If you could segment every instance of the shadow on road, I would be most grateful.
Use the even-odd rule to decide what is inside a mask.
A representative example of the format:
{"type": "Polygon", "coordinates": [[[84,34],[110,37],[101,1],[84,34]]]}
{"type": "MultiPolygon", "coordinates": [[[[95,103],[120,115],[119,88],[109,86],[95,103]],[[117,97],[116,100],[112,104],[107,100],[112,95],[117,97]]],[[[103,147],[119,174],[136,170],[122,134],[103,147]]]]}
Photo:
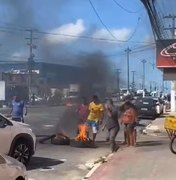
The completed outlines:
{"type": "Polygon", "coordinates": [[[145,141],[141,142],[137,142],[137,147],[150,146],[157,146],[162,145],[165,143],[162,141],[145,141]]]}
{"type": "Polygon", "coordinates": [[[40,157],[32,157],[32,158],[29,165],[27,166],[27,170],[32,170],[42,168],[40,169],[45,169],[49,168],[48,169],[52,167],[50,166],[53,166],[64,163],[64,161],[57,160],[55,159],[40,157]]]}

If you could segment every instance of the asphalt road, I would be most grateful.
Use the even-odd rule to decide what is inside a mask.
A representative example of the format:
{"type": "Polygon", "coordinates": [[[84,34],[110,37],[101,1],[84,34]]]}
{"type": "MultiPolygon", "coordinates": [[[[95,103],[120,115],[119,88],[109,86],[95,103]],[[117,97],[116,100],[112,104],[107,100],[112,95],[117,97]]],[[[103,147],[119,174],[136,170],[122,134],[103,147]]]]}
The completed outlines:
{"type": "MultiPolygon", "coordinates": [[[[68,146],[64,146],[52,145],[49,141],[44,144],[37,143],[37,148],[36,152],[29,165],[27,169],[28,169],[29,178],[35,180],[47,180],[49,179],[56,180],[60,179],[65,180],[79,180],[83,178],[89,171],[88,167],[90,167],[92,163],[100,157],[109,154],[110,152],[109,144],[104,141],[106,137],[106,131],[104,132],[100,131],[97,137],[97,141],[98,148],[85,148],[87,149],[80,148],[76,148],[68,146]]],[[[66,133],[69,137],[74,138],[76,132],[77,122],[77,118],[75,114],[75,110],[71,108],[60,107],[35,106],[28,109],[29,113],[25,118],[25,122],[31,125],[34,132],[37,136],[39,140],[42,136],[49,135],[53,134],[57,132],[62,132],[66,133]]],[[[143,125],[138,128],[139,133],[145,125],[150,124],[150,120],[142,120],[139,122],[143,125]]],[[[117,141],[123,141],[123,134],[122,129],[117,137],[117,141]]],[[[3,113],[7,113],[8,111],[4,109],[3,113]]]]}

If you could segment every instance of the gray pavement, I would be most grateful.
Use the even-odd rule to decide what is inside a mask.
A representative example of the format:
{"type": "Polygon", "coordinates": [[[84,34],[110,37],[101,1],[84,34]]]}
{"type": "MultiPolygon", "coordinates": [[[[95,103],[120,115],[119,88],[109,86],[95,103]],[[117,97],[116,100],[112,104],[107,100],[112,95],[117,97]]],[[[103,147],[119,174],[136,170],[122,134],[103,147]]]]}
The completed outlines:
{"type": "Polygon", "coordinates": [[[176,175],[175,167],[176,161],[175,154],[171,153],[169,146],[170,140],[164,128],[164,124],[165,118],[161,116],[155,120],[147,122],[149,120],[142,120],[141,123],[150,124],[145,130],[147,130],[147,134],[139,134],[137,141],[137,147],[129,147],[122,149],[124,150],[114,154],[108,162],[99,167],[89,179],[92,180],[174,180],[176,175]]]}
{"type": "MultiPolygon", "coordinates": [[[[28,170],[29,178],[36,180],[42,180],[49,179],[56,180],[60,179],[65,180],[78,180],[83,178],[88,172],[94,161],[95,161],[100,157],[110,153],[109,143],[104,142],[106,135],[106,131],[98,134],[97,139],[100,142],[97,142],[98,148],[88,149],[69,147],[71,146],[64,146],[52,145],[49,141],[45,144],[41,144],[37,143],[37,149],[35,155],[31,160],[30,165],[29,163],[28,170]]],[[[77,121],[75,114],[75,110],[69,108],[61,107],[49,107],[45,106],[39,107],[40,106],[35,106],[28,109],[29,113],[25,118],[25,122],[31,125],[32,129],[40,140],[40,136],[54,134],[54,133],[62,130],[72,138],[74,138],[76,133],[77,121]]],[[[9,109],[0,110],[5,114],[9,113],[9,109]]]]}
{"type": "Polygon", "coordinates": [[[175,155],[170,152],[169,147],[169,141],[168,137],[160,137],[156,136],[156,137],[151,136],[141,135],[138,141],[138,147],[131,147],[123,149],[123,151],[120,151],[113,156],[108,162],[99,167],[89,179],[92,180],[174,180],[176,175],[175,167],[176,159],[175,155]]]}
{"type": "MultiPolygon", "coordinates": [[[[59,179],[66,180],[81,180],[89,171],[95,160],[110,153],[109,143],[105,142],[106,135],[106,131],[104,132],[100,131],[97,137],[97,141],[98,148],[88,149],[76,148],[68,146],[62,146],[52,145],[49,141],[44,144],[37,144],[37,149],[35,155],[31,160],[28,170],[29,178],[35,180],[44,180],[49,178],[55,180],[59,179]]],[[[62,130],[72,138],[75,136],[76,130],[77,119],[75,115],[75,110],[68,108],[59,106],[61,107],[34,106],[29,108],[29,112],[27,117],[25,117],[25,122],[31,125],[33,130],[37,136],[39,141],[40,136],[54,134],[54,133],[62,130]]],[[[152,120],[144,120],[144,119],[140,121],[141,126],[138,129],[139,134],[145,126],[149,124],[152,120]]],[[[117,141],[123,141],[123,127],[117,137],[117,141]]],[[[7,109],[0,110],[0,111],[7,115],[9,110],[7,109]]]]}

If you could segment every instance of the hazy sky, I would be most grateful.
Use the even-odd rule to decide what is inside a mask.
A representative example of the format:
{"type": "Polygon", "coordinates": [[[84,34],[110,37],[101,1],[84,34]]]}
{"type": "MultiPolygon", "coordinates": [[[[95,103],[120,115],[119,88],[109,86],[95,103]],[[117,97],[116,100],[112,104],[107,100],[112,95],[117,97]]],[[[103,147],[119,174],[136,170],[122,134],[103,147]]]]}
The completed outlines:
{"type": "Polygon", "coordinates": [[[76,60],[76,54],[86,54],[87,52],[100,51],[104,52],[104,53],[112,64],[114,69],[118,68],[121,69],[121,76],[126,80],[126,55],[124,51],[129,45],[131,50],[130,59],[130,71],[135,70],[137,82],[142,82],[142,65],[141,60],[146,58],[146,81],[148,85],[150,81],[155,81],[161,84],[161,72],[152,67],[152,63],[155,63],[155,49],[152,44],[154,42],[147,14],[140,0],[116,0],[116,4],[114,0],[90,0],[104,24],[102,24],[92,8],[89,0],[0,0],[0,44],[0,60],[26,60],[29,54],[29,49],[26,38],[29,37],[29,32],[24,30],[32,28],[38,30],[33,34],[37,39],[33,42],[38,46],[34,51],[36,59],[49,62],[51,61],[64,64],[73,64],[76,60]],[[78,38],[77,36],[87,36],[90,38],[86,39],[78,38]],[[109,40],[103,41],[97,40],[102,38],[109,40]],[[74,37],[62,36],[65,35],[74,35],[74,37]],[[43,32],[46,32],[50,34],[41,33],[43,32]]]}

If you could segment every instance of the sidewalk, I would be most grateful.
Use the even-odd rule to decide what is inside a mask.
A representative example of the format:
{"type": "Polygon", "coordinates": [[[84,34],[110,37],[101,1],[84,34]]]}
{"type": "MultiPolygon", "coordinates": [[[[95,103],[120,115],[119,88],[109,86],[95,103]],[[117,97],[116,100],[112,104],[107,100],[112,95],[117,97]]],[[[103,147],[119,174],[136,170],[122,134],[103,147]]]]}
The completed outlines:
{"type": "Polygon", "coordinates": [[[143,131],[143,133],[147,135],[160,136],[168,136],[166,131],[164,127],[165,118],[168,116],[176,116],[176,113],[173,113],[169,112],[167,113],[162,116],[157,118],[153,121],[147,126],[146,127],[143,131]]]}
{"type": "Polygon", "coordinates": [[[108,162],[102,164],[94,173],[88,180],[167,180],[171,180],[175,179],[176,175],[175,167],[176,161],[176,156],[170,152],[168,144],[170,143],[168,137],[166,138],[147,136],[143,135],[138,142],[138,147],[127,147],[120,150],[112,156],[108,162]]]}
{"type": "MultiPolygon", "coordinates": [[[[176,161],[176,156],[170,152],[169,145],[170,141],[166,132],[164,128],[165,115],[151,122],[144,130],[145,134],[139,135],[138,138],[138,147],[124,147],[120,148],[118,152],[114,153],[114,154],[107,162],[102,164],[93,174],[88,180],[167,180],[171,180],[175,179],[176,175],[175,167],[176,161]]],[[[171,115],[176,115],[176,114],[169,113],[165,116],[171,115]]]]}

